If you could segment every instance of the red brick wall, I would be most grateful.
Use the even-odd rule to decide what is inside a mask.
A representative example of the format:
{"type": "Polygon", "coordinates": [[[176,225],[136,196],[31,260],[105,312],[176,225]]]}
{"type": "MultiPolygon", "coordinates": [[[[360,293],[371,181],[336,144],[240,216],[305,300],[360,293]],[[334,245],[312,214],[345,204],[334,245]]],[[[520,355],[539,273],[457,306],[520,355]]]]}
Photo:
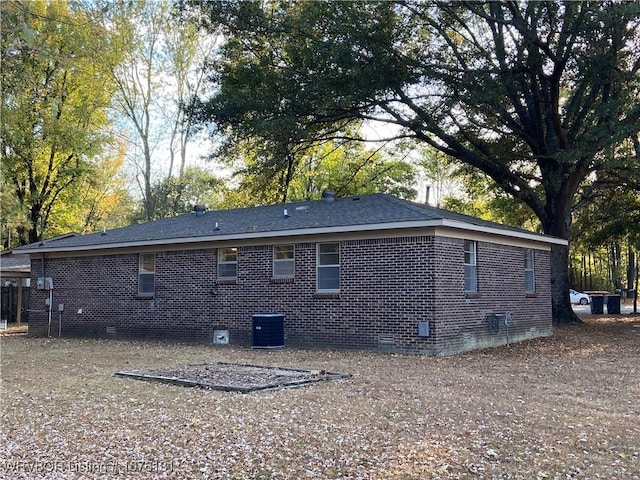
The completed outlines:
{"type": "Polygon", "coordinates": [[[462,261],[452,263],[451,258],[461,258],[464,240],[437,237],[436,244],[438,263],[436,278],[439,287],[436,294],[435,316],[438,320],[435,326],[437,342],[437,354],[447,354],[505,344],[508,336],[509,343],[552,334],[552,330],[549,252],[538,250],[534,251],[534,265],[536,292],[528,295],[525,291],[524,264],[524,249],[483,242],[477,243],[477,264],[478,294],[472,295],[464,293],[464,269],[462,261]],[[490,329],[487,314],[513,312],[507,330],[503,317],[499,315],[499,330],[490,329]]]}
{"type": "MultiPolygon", "coordinates": [[[[46,259],[46,274],[54,280],[52,330],[57,335],[57,304],[66,304],[62,319],[63,336],[146,338],[212,343],[214,329],[229,329],[231,343],[252,345],[252,313],[277,312],[285,315],[285,344],[290,345],[337,348],[370,349],[433,354],[450,354],[475,348],[504,344],[506,340],[504,324],[497,333],[487,327],[486,314],[494,312],[513,311],[513,317],[509,327],[510,342],[551,334],[551,313],[548,252],[535,250],[536,297],[526,297],[524,283],[524,249],[479,242],[478,247],[478,297],[468,298],[463,291],[463,240],[422,236],[362,240],[340,241],[341,269],[340,295],[322,295],[315,293],[316,243],[296,243],[295,248],[295,278],[291,280],[272,280],[272,246],[262,245],[238,248],[238,276],[235,282],[216,282],[217,249],[157,252],[156,257],[156,288],[154,298],[144,298],[137,295],[138,253],[127,254],[46,259]],[[418,337],[418,321],[429,321],[430,337],[418,337]]],[[[31,312],[29,332],[35,335],[47,334],[48,315],[44,312],[31,312]]],[[[43,309],[46,292],[32,289],[31,310],[43,309]]],[[[32,261],[32,284],[43,273],[40,259],[32,261]]]]}

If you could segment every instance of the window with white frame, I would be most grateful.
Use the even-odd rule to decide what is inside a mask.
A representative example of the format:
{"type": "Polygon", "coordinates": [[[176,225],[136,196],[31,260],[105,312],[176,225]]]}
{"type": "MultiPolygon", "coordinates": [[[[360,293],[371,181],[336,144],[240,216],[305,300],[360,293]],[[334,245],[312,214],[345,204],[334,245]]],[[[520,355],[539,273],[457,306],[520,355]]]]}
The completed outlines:
{"type": "Polygon", "coordinates": [[[235,279],[237,276],[237,247],[218,248],[218,279],[235,279]]]}
{"type": "Polygon", "coordinates": [[[154,294],[155,290],[155,254],[151,253],[141,253],[139,256],[138,288],[138,295],[146,295],[150,296],[154,294]]]}
{"type": "Polygon", "coordinates": [[[295,263],[294,256],[294,245],[277,245],[273,247],[273,278],[293,278],[294,276],[295,263]]]}
{"type": "Polygon", "coordinates": [[[464,291],[471,293],[478,291],[477,272],[477,242],[468,240],[465,240],[464,245],[464,291]]]}
{"type": "Polygon", "coordinates": [[[317,245],[317,273],[316,277],[317,285],[317,291],[323,293],[334,293],[339,292],[340,286],[340,243],[322,243],[317,245]]]}
{"type": "Polygon", "coordinates": [[[535,292],[535,283],[534,260],[534,252],[532,248],[527,248],[524,252],[524,261],[525,283],[525,289],[526,293],[531,293],[535,292]]]}

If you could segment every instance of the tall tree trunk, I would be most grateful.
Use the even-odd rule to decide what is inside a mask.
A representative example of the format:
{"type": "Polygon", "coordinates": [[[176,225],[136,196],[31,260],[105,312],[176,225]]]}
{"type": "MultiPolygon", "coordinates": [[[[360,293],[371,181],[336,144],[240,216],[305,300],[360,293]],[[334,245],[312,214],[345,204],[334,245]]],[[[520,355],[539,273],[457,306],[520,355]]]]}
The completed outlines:
{"type": "Polygon", "coordinates": [[[628,251],[627,260],[628,262],[626,274],[627,280],[626,285],[628,290],[634,289],[633,288],[635,276],[635,267],[636,261],[635,256],[635,252],[632,244],[631,239],[628,239],[628,251]]]}
{"type": "Polygon", "coordinates": [[[572,254],[569,257],[569,279],[570,285],[574,286],[576,283],[575,278],[576,274],[575,259],[572,254]]]}
{"type": "Polygon", "coordinates": [[[619,241],[615,240],[611,246],[612,247],[611,254],[611,281],[613,285],[614,290],[622,288],[621,282],[622,282],[621,270],[622,256],[622,249],[619,241]]]}
{"type": "Polygon", "coordinates": [[[572,310],[568,293],[571,287],[568,274],[568,253],[569,247],[564,245],[553,245],[551,249],[551,287],[552,303],[553,321],[557,324],[578,323],[581,321],[572,310]]]}
{"type": "MultiPolygon", "coordinates": [[[[553,244],[551,248],[551,266],[550,270],[551,280],[552,314],[554,324],[582,323],[572,309],[569,296],[570,283],[569,272],[569,246],[553,244]]],[[[545,233],[552,236],[569,241],[570,237],[571,214],[570,210],[571,198],[560,191],[555,197],[557,201],[548,203],[542,223],[545,233]]]]}
{"type": "Polygon", "coordinates": [[[635,279],[634,297],[633,308],[633,313],[637,313],[638,290],[639,286],[640,278],[640,261],[636,263],[635,268],[636,272],[635,279]]]}
{"type": "Polygon", "coordinates": [[[152,162],[151,155],[151,150],[149,145],[148,132],[147,132],[143,139],[144,156],[145,166],[143,173],[144,185],[144,193],[145,211],[148,222],[154,218],[155,210],[155,199],[153,198],[153,194],[151,182],[151,166],[152,162]]]}
{"type": "MultiPolygon", "coordinates": [[[[27,243],[34,243],[39,241],[44,234],[44,226],[47,222],[48,218],[41,219],[44,214],[42,205],[39,203],[34,203],[29,210],[29,228],[26,234],[27,243]]],[[[21,237],[25,234],[21,231],[20,235],[21,237]]]]}

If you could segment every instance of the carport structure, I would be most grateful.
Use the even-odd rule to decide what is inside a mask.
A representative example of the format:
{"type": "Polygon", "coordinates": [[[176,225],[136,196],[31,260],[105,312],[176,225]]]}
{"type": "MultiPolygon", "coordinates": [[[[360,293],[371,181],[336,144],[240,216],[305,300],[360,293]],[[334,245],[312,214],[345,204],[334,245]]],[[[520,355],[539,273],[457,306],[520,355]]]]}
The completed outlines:
{"type": "MultiPolygon", "coordinates": [[[[0,284],[3,288],[7,282],[11,283],[15,282],[17,285],[16,322],[19,326],[22,322],[23,300],[23,287],[24,279],[30,279],[31,265],[29,255],[15,253],[10,249],[0,252],[0,284]]],[[[8,298],[9,305],[13,299],[8,298]]]]}

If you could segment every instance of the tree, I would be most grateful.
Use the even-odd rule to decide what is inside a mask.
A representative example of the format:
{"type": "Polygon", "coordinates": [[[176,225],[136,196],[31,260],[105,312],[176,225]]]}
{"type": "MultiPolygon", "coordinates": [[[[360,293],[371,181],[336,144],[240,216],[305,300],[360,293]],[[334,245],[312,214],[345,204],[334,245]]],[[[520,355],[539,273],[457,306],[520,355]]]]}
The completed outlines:
{"type": "Polygon", "coordinates": [[[315,146],[307,146],[294,156],[292,164],[282,172],[278,170],[277,157],[263,154],[262,150],[252,148],[251,144],[241,142],[232,150],[227,148],[226,155],[234,154],[226,159],[227,164],[234,172],[232,182],[238,186],[226,192],[232,197],[224,201],[225,205],[234,207],[266,204],[307,199],[319,199],[326,188],[333,189],[337,195],[342,196],[376,193],[389,193],[411,199],[415,198],[417,192],[411,187],[415,183],[416,169],[399,156],[391,156],[383,152],[381,146],[374,150],[363,148],[362,144],[333,141],[327,141],[315,146]],[[265,168],[267,162],[272,162],[271,168],[265,168]]]}
{"type": "Polygon", "coordinates": [[[109,103],[112,86],[99,60],[87,51],[103,47],[104,33],[81,11],[73,10],[64,2],[28,1],[1,2],[2,70],[1,142],[3,198],[9,189],[17,200],[11,221],[16,227],[19,243],[23,244],[37,241],[68,190],[92,174],[92,158],[99,155],[108,139],[106,109],[109,103]]]}
{"type": "MultiPolygon", "coordinates": [[[[176,216],[191,211],[195,205],[203,205],[209,208],[213,208],[222,204],[226,189],[223,181],[209,171],[199,167],[185,167],[182,177],[168,176],[152,186],[152,194],[155,207],[154,212],[154,219],[176,216]]],[[[147,220],[145,210],[135,213],[133,221],[142,221],[147,220]]]]}
{"type": "Polygon", "coordinates": [[[417,161],[418,166],[422,169],[426,183],[425,202],[441,208],[447,198],[453,198],[459,191],[461,184],[456,174],[456,165],[451,158],[430,147],[421,145],[419,149],[419,157],[417,161]]]}
{"type": "Polygon", "coordinates": [[[413,187],[416,175],[415,168],[403,159],[386,154],[381,146],[375,149],[365,149],[361,143],[327,142],[313,149],[309,149],[303,157],[297,173],[290,185],[290,199],[320,199],[324,190],[330,188],[339,196],[351,196],[378,193],[388,193],[409,199],[415,198],[417,193],[413,187]]]}
{"type": "Polygon", "coordinates": [[[170,163],[167,176],[172,177],[177,162],[178,180],[182,179],[185,173],[187,158],[187,147],[197,134],[196,129],[196,109],[198,96],[202,91],[206,70],[204,67],[206,63],[211,62],[218,40],[215,35],[211,38],[200,34],[195,25],[176,17],[180,28],[169,28],[166,34],[166,66],[170,79],[170,88],[168,93],[165,97],[165,105],[173,105],[168,121],[171,126],[171,132],[169,146],[170,163]]]}
{"type": "Polygon", "coordinates": [[[617,158],[621,168],[616,171],[607,172],[591,178],[589,185],[583,192],[586,197],[583,201],[586,205],[577,213],[573,227],[576,240],[572,246],[574,280],[591,288],[595,285],[608,290],[625,288],[629,290],[637,289],[635,285],[637,276],[637,255],[640,250],[640,153],[638,136],[633,136],[609,153],[617,158]]]}
{"type": "MultiPolygon", "coordinates": [[[[220,64],[221,71],[214,71],[211,77],[216,83],[219,75],[226,80],[219,85],[219,92],[214,99],[200,106],[200,119],[215,118],[215,123],[224,134],[226,140],[221,149],[223,156],[233,156],[240,146],[251,158],[246,172],[253,178],[266,177],[274,181],[273,185],[277,187],[273,200],[283,202],[289,199],[290,187],[305,157],[312,155],[311,151],[330,139],[336,139],[338,133],[343,136],[342,140],[353,138],[358,129],[358,122],[334,123],[328,136],[325,127],[308,121],[311,112],[305,104],[290,101],[304,86],[279,68],[286,61],[288,44],[288,31],[279,31],[276,35],[265,37],[262,33],[267,26],[255,23],[256,31],[249,27],[238,37],[227,35],[227,52],[246,49],[252,61],[246,63],[236,62],[231,58],[229,65],[220,64]],[[262,115],[252,115],[258,109],[262,115]]],[[[237,8],[249,16],[262,17],[260,4],[249,2],[240,3],[237,8]]],[[[275,3],[268,6],[281,14],[286,12],[287,5],[275,3]]],[[[219,33],[219,23],[205,21],[206,28],[219,33]]],[[[219,8],[225,9],[224,3],[209,6],[215,10],[219,8]]],[[[314,92],[308,92],[312,98],[314,92]]]]}
{"type": "MultiPolygon", "coordinates": [[[[301,1],[297,2],[239,2],[193,3],[202,23],[209,28],[225,27],[225,63],[216,78],[220,85],[203,108],[203,119],[251,131],[267,121],[284,132],[294,132],[292,140],[309,135],[330,136],[350,122],[375,121],[391,123],[402,127],[401,134],[416,139],[486,174],[497,186],[532,209],[546,233],[569,241],[573,204],[587,177],[621,167],[607,153],[624,139],[637,134],[640,117],[639,85],[640,53],[639,29],[640,5],[636,2],[515,2],[337,2],[301,1]]],[[[556,323],[578,321],[569,304],[568,247],[556,244],[551,251],[553,316],[556,323]]]]}
{"type": "Polygon", "coordinates": [[[94,232],[104,228],[108,229],[126,226],[130,216],[130,212],[134,207],[134,201],[128,190],[128,181],[124,168],[124,156],[125,150],[123,144],[117,144],[112,147],[112,151],[96,158],[92,161],[91,175],[83,178],[65,191],[52,212],[52,218],[48,230],[49,235],[55,236],[71,232],[83,233],[94,232]]]}
{"type": "Polygon", "coordinates": [[[464,166],[451,174],[460,181],[464,194],[450,195],[444,198],[442,204],[445,208],[499,223],[541,232],[540,222],[527,205],[502,190],[488,177],[475,169],[464,166]]]}
{"type": "MultiPolygon", "coordinates": [[[[130,141],[130,154],[136,169],[136,179],[140,188],[146,219],[156,218],[153,185],[177,173],[179,187],[186,166],[188,145],[195,133],[194,128],[195,101],[202,85],[205,63],[209,61],[212,50],[216,42],[215,38],[202,38],[193,24],[182,24],[170,2],[149,0],[117,1],[105,1],[93,2],[92,15],[108,29],[111,47],[122,53],[122,57],[107,65],[118,88],[115,96],[116,110],[127,122],[119,122],[130,141]]],[[[180,203],[181,188],[174,189],[175,203],[180,203]]]]}

